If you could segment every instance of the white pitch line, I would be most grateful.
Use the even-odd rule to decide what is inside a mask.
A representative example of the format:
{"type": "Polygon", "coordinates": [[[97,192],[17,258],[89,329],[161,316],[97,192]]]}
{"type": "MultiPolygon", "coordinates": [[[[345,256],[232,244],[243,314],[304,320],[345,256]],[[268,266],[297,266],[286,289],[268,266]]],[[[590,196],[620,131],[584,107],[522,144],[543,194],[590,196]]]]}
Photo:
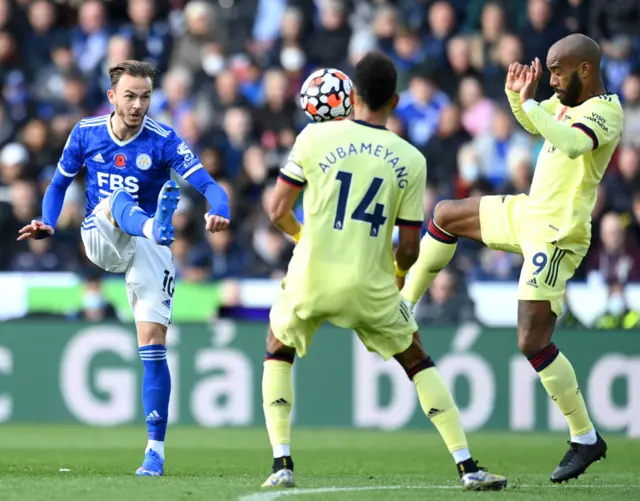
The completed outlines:
{"type": "Polygon", "coordinates": [[[322,488],[294,489],[279,490],[268,492],[257,493],[241,497],[238,501],[271,501],[281,497],[290,496],[328,493],[345,492],[377,491],[388,490],[392,490],[427,489],[431,488],[448,489],[459,488],[459,486],[443,486],[382,486],[360,487],[338,487],[322,488]]]}
{"type": "MultiPolygon", "coordinates": [[[[270,491],[251,494],[240,497],[238,501],[271,501],[288,496],[299,496],[328,493],[349,492],[379,491],[390,490],[445,490],[458,489],[462,490],[460,485],[424,485],[422,486],[380,486],[358,487],[339,487],[299,489],[295,488],[270,491]]],[[[611,489],[624,489],[626,488],[637,489],[638,486],[625,485],[621,484],[604,484],[600,485],[592,484],[580,484],[566,487],[568,489],[592,489],[596,488],[611,489]]],[[[530,488],[545,488],[564,489],[565,487],[550,484],[546,485],[535,485],[517,484],[511,487],[507,487],[507,490],[514,490],[530,488]]]]}

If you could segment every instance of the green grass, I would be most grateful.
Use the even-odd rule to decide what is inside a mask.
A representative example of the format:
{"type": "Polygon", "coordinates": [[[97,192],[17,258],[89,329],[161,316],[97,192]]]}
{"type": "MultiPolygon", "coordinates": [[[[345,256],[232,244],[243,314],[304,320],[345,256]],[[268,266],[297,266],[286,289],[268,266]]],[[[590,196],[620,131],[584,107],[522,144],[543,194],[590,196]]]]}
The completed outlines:
{"type": "MultiPolygon", "coordinates": [[[[383,432],[340,430],[300,430],[294,432],[294,457],[300,490],[285,491],[287,498],[313,501],[459,499],[547,500],[582,499],[640,499],[640,488],[637,483],[637,466],[640,462],[640,442],[610,435],[608,459],[595,465],[577,481],[559,486],[550,483],[547,477],[566,450],[566,436],[547,434],[480,433],[469,436],[474,456],[491,469],[509,476],[510,486],[506,491],[497,493],[469,493],[460,491],[454,465],[437,434],[412,431],[383,432]],[[308,490],[335,487],[370,489],[357,491],[315,492],[308,490]]],[[[264,493],[259,487],[268,474],[271,466],[270,448],[264,430],[171,428],[168,436],[166,476],[162,478],[137,478],[132,474],[140,464],[146,439],[144,428],[99,429],[76,426],[7,425],[0,427],[0,501],[126,501],[135,500],[162,501],[237,500],[249,495],[264,493]]],[[[262,495],[252,501],[277,499],[262,495]]]]}

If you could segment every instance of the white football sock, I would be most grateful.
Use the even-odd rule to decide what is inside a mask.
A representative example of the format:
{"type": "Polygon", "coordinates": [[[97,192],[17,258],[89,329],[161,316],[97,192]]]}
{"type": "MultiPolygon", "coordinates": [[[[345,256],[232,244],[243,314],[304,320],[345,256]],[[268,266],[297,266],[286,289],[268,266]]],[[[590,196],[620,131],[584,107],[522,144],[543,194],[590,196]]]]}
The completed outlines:
{"type": "Polygon", "coordinates": [[[164,460],[165,457],[164,452],[164,441],[149,440],[148,443],[146,450],[145,448],[145,453],[149,451],[149,449],[153,450],[154,451],[164,460]]]}
{"type": "Polygon", "coordinates": [[[144,224],[142,230],[145,237],[151,240],[153,240],[154,239],[153,234],[153,218],[149,218],[144,224]]]}
{"type": "Polygon", "coordinates": [[[452,453],[454,460],[456,464],[464,461],[471,458],[471,456],[470,452],[468,448],[463,448],[465,449],[460,449],[455,451],[452,453]]]}
{"type": "Polygon", "coordinates": [[[290,456],[290,445],[288,444],[279,444],[273,446],[273,457],[276,458],[287,456],[290,456]]]}
{"type": "Polygon", "coordinates": [[[586,433],[579,435],[575,436],[571,436],[571,442],[586,445],[592,445],[597,442],[597,438],[595,429],[593,429],[586,433]]]}

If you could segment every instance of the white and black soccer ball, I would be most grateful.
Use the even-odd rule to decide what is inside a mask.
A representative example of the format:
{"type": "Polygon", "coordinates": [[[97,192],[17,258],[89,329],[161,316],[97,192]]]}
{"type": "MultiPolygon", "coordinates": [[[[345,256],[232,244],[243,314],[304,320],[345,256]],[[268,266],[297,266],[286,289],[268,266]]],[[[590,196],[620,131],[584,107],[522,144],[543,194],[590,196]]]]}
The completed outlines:
{"type": "Polygon", "coordinates": [[[353,106],[350,95],[353,85],[351,79],[342,71],[331,68],[324,68],[316,71],[310,75],[302,85],[300,93],[300,103],[303,110],[308,117],[317,122],[345,119],[353,112],[353,106]]]}

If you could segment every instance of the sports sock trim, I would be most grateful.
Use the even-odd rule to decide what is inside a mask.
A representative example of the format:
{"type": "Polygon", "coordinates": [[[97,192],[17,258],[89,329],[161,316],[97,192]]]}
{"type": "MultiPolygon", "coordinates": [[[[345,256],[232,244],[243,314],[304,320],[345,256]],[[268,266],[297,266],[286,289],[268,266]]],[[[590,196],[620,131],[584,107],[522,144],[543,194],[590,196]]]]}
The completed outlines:
{"type": "Polygon", "coordinates": [[[437,226],[433,220],[433,218],[431,218],[428,223],[427,232],[431,237],[437,240],[442,243],[449,244],[453,244],[458,242],[458,238],[448,233],[437,226]]]}
{"type": "Polygon", "coordinates": [[[533,368],[538,372],[542,371],[552,363],[553,363],[560,353],[558,348],[556,347],[554,343],[550,343],[550,344],[528,359],[533,368]]]}
{"type": "Polygon", "coordinates": [[[286,362],[293,364],[294,362],[295,356],[282,353],[272,353],[268,351],[266,351],[264,361],[270,360],[274,360],[286,362]]]}
{"type": "Polygon", "coordinates": [[[435,364],[429,355],[426,358],[412,367],[408,370],[406,372],[410,380],[412,380],[416,374],[422,371],[430,368],[435,367],[435,364]]]}

